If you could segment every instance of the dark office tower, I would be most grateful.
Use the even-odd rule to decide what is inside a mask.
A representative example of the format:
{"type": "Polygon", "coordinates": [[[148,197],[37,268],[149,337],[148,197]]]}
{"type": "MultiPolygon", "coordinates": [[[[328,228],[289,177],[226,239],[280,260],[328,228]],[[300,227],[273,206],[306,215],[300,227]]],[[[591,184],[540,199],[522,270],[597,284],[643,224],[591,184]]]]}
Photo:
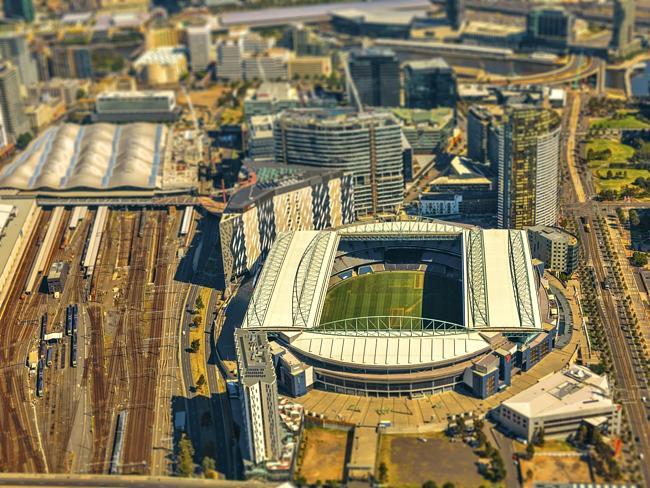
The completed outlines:
{"type": "Polygon", "coordinates": [[[452,68],[441,58],[435,58],[428,60],[412,61],[404,65],[404,83],[406,103],[407,107],[412,108],[429,109],[441,107],[447,107],[454,108],[456,104],[457,90],[456,76],[452,68]]]}
{"type": "Polygon", "coordinates": [[[493,125],[494,140],[497,147],[498,171],[498,224],[500,228],[511,228],[520,229],[525,226],[538,225],[555,225],[557,221],[559,181],[559,150],[561,123],[559,116],[551,110],[525,106],[509,108],[505,115],[493,125]]]}
{"type": "Polygon", "coordinates": [[[16,68],[10,63],[0,64],[0,104],[7,134],[13,142],[22,134],[30,131],[30,125],[28,119],[26,118],[23,104],[21,100],[19,76],[16,68]]]}
{"type": "Polygon", "coordinates": [[[486,108],[479,105],[474,105],[470,107],[467,116],[467,156],[473,160],[485,164],[489,163],[488,145],[490,124],[492,120],[492,116],[486,108]]]}
{"type": "Polygon", "coordinates": [[[573,35],[574,19],[571,13],[562,8],[540,8],[532,10],[527,16],[526,27],[526,42],[539,46],[542,45],[560,47],[566,47],[573,39],[573,35]]]}
{"type": "Polygon", "coordinates": [[[465,10],[465,0],[446,0],[446,12],[448,21],[455,30],[459,30],[462,26],[464,22],[465,10]]]}
{"type": "Polygon", "coordinates": [[[4,11],[5,17],[10,18],[22,19],[28,22],[32,22],[34,20],[35,14],[32,0],[4,0],[4,11]]]}
{"type": "Polygon", "coordinates": [[[634,40],[635,14],[636,9],[635,4],[636,0],[615,0],[614,5],[614,20],[612,38],[610,43],[612,48],[618,51],[625,51],[634,40]]]}
{"type": "Polygon", "coordinates": [[[355,84],[361,101],[365,106],[386,107],[395,107],[400,105],[400,73],[399,62],[394,52],[386,49],[368,49],[351,54],[349,61],[350,73],[355,84]]]}

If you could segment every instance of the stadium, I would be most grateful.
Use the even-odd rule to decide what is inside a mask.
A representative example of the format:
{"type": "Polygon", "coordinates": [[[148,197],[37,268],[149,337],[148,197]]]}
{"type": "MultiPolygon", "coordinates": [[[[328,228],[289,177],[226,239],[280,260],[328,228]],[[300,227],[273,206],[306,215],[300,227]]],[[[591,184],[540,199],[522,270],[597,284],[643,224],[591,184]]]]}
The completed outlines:
{"type": "Polygon", "coordinates": [[[413,396],[463,388],[482,399],[509,385],[512,374],[531,367],[553,348],[556,327],[538,271],[533,265],[525,231],[509,230],[485,230],[470,226],[430,220],[355,223],[334,230],[285,232],[278,236],[257,279],[242,327],[264,331],[311,370],[307,382],[318,389],[364,396],[413,396]]]}

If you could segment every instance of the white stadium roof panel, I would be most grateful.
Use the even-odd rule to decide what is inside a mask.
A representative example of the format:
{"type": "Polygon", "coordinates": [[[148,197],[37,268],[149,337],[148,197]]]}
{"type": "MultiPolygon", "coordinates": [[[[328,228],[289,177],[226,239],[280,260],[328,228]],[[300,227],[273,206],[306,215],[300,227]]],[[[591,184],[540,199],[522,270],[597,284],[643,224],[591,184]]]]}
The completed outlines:
{"type": "Polygon", "coordinates": [[[366,337],[360,336],[349,337],[317,332],[305,331],[291,341],[291,347],[300,353],[317,359],[321,358],[331,362],[349,366],[357,365],[372,368],[379,368],[389,366],[421,366],[448,361],[456,361],[465,356],[471,356],[489,349],[489,343],[477,332],[465,333],[448,336],[439,335],[429,336],[406,336],[388,335],[366,337]]]}
{"type": "Polygon", "coordinates": [[[64,124],[48,129],[0,173],[0,188],[10,188],[22,190],[48,189],[53,190],[67,190],[79,188],[98,189],[139,188],[156,189],[162,167],[160,163],[166,142],[167,128],[163,125],[140,123],[116,125],[102,123],[86,126],[64,124]]]}

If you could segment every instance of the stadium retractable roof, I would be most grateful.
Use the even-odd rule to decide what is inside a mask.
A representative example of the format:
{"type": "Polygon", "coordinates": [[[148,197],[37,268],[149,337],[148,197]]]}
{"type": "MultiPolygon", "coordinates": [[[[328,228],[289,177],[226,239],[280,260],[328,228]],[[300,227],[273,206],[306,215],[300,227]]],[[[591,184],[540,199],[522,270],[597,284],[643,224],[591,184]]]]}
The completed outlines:
{"type": "MultiPolygon", "coordinates": [[[[479,330],[532,332],[541,331],[541,320],[536,285],[525,231],[505,230],[484,230],[473,227],[437,221],[410,220],[408,221],[361,223],[345,226],[337,230],[325,231],[297,231],[280,234],[268,256],[247,311],[243,327],[281,331],[296,330],[310,330],[314,333],[329,334],[333,332],[319,329],[320,319],[338,245],[339,239],[386,239],[405,240],[443,238],[462,239],[462,247],[464,324],[437,323],[433,326],[401,331],[400,336],[453,334],[463,329],[468,333],[479,330]]],[[[337,330],[335,334],[361,336],[364,330],[337,330]]]]}

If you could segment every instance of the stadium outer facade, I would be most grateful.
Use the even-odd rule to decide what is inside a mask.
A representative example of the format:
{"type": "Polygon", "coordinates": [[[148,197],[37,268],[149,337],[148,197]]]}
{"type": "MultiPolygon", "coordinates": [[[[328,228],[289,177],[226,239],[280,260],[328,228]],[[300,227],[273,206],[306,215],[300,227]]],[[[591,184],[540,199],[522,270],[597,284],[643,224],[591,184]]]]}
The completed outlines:
{"type": "Polygon", "coordinates": [[[242,324],[243,328],[265,331],[313,371],[314,387],[323,390],[366,396],[412,396],[462,388],[481,398],[486,398],[510,384],[513,373],[530,369],[553,347],[557,327],[556,320],[550,316],[546,293],[541,285],[537,270],[533,268],[525,230],[489,230],[437,221],[409,220],[393,222],[356,223],[327,231],[293,231],[279,234],[262,269],[242,324]],[[353,317],[335,322],[320,323],[327,291],[342,280],[370,272],[388,272],[399,269],[416,269],[458,278],[462,292],[462,318],[458,324],[429,318],[398,317],[353,317]],[[391,256],[408,255],[410,262],[388,262],[385,258],[391,248],[391,256]]]}

